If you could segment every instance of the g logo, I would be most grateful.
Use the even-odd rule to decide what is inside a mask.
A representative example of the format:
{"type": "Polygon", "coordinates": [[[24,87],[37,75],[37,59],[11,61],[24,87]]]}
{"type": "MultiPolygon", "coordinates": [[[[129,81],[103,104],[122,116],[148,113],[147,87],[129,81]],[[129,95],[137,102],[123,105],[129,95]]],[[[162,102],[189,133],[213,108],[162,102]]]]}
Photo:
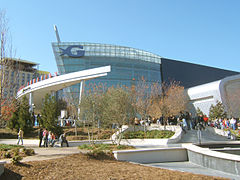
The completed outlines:
{"type": "Polygon", "coordinates": [[[75,58],[84,56],[85,52],[83,48],[83,46],[79,45],[71,45],[73,46],[69,46],[65,49],[59,48],[62,50],[62,54],[61,52],[60,56],[66,55],[65,54],[69,56],[70,57],[71,57],[75,58]],[[73,54],[72,51],[73,48],[77,48],[79,50],[75,51],[77,52],[73,54]]]}

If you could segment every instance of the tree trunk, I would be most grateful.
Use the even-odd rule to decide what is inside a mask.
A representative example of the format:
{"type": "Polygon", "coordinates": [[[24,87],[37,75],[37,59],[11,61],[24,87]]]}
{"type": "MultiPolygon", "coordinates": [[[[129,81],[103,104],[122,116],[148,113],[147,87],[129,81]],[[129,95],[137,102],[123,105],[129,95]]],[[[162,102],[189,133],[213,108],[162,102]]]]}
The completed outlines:
{"type": "Polygon", "coordinates": [[[77,121],[75,120],[74,119],[75,123],[75,135],[77,138],[77,121]]]}
{"type": "Polygon", "coordinates": [[[118,137],[117,142],[118,147],[119,146],[122,139],[122,128],[123,127],[119,128],[119,133],[117,137],[118,137]]]}

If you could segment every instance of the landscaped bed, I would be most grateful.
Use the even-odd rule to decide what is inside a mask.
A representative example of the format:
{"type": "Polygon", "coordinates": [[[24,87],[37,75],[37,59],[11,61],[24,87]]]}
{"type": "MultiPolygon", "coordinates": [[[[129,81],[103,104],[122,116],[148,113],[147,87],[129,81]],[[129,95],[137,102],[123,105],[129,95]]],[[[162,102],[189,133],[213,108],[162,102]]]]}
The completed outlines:
{"type": "Polygon", "coordinates": [[[119,150],[132,149],[136,149],[132,146],[123,145],[109,144],[86,144],[79,146],[79,149],[92,150],[97,150],[108,151],[119,150]]]}
{"type": "Polygon", "coordinates": [[[146,139],[144,138],[149,139],[163,139],[172,137],[175,133],[173,131],[165,130],[153,130],[149,131],[145,131],[147,132],[142,131],[138,131],[126,132],[123,134],[123,139],[146,139]]]}
{"type": "Polygon", "coordinates": [[[73,180],[77,179],[96,180],[107,180],[130,179],[173,179],[192,180],[190,179],[199,180],[210,180],[225,179],[208,176],[174,171],[152,167],[148,167],[140,165],[124,162],[117,161],[108,156],[100,156],[97,158],[91,156],[85,155],[80,153],[80,154],[71,155],[66,157],[50,160],[38,161],[32,162],[28,162],[16,165],[8,164],[5,165],[5,170],[4,174],[0,178],[1,179],[9,180],[16,179],[50,179],[73,180]]]}
{"type": "Polygon", "coordinates": [[[35,154],[34,150],[30,148],[24,148],[23,146],[15,145],[0,144],[0,159],[12,158],[14,159],[19,158],[17,159],[21,160],[21,157],[30,156],[35,154]]]}

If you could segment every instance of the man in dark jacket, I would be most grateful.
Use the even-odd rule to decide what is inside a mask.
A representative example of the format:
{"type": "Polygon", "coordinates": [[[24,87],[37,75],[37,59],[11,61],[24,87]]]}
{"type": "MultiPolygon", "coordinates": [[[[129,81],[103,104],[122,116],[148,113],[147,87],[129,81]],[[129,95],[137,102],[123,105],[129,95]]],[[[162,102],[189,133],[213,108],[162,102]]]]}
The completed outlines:
{"type": "Polygon", "coordinates": [[[197,122],[197,127],[201,129],[199,130],[201,130],[205,129],[203,125],[204,124],[203,115],[200,114],[198,117],[197,122]]]}
{"type": "Polygon", "coordinates": [[[68,148],[69,146],[68,142],[66,138],[66,133],[62,134],[61,134],[59,138],[61,145],[61,147],[63,147],[63,143],[67,143],[66,144],[68,148]]]}
{"type": "Polygon", "coordinates": [[[43,135],[43,131],[41,127],[39,130],[39,135],[38,133],[39,137],[39,147],[41,147],[43,135]]]}

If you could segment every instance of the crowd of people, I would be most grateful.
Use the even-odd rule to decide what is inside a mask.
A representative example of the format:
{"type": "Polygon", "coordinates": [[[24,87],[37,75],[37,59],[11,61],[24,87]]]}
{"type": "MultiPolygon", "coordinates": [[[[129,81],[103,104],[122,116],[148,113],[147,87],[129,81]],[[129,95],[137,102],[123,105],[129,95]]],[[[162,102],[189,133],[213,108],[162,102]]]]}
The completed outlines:
{"type": "Polygon", "coordinates": [[[165,119],[162,117],[155,119],[149,117],[145,119],[137,120],[139,119],[135,118],[135,125],[151,125],[151,123],[155,123],[161,125],[180,125],[185,133],[188,130],[200,129],[201,130],[205,129],[206,126],[209,126],[214,127],[220,129],[228,129],[237,130],[239,126],[240,128],[240,123],[238,119],[231,117],[233,118],[228,118],[211,120],[205,115],[199,114],[201,115],[193,116],[191,113],[187,112],[179,112],[181,113],[177,116],[170,115],[169,117],[165,119]]]}
{"type": "MultiPolygon", "coordinates": [[[[190,113],[188,112],[182,113],[184,112],[179,112],[181,113],[177,116],[170,115],[168,118],[161,117],[157,119],[154,119],[149,116],[145,119],[141,119],[135,118],[134,122],[136,126],[137,125],[146,126],[144,125],[149,126],[153,123],[155,123],[161,125],[179,125],[183,128],[182,129],[185,134],[187,130],[204,130],[206,126],[209,126],[224,130],[225,129],[229,130],[228,131],[228,137],[230,138],[231,134],[231,130],[236,131],[240,128],[240,120],[233,117],[231,118],[218,118],[214,120],[209,120],[209,119],[206,115],[202,115],[194,116],[190,113]]],[[[53,147],[58,140],[62,148],[64,143],[66,143],[67,147],[69,147],[68,141],[67,141],[66,137],[66,133],[61,134],[58,139],[54,133],[45,129],[40,128],[39,133],[39,147],[53,147]]],[[[18,133],[18,140],[17,144],[21,143],[23,146],[23,131],[21,128],[18,133]]],[[[117,126],[116,124],[112,124],[114,125],[113,127],[117,126]]],[[[236,133],[240,134],[240,130],[236,133]]]]}
{"type": "MultiPolygon", "coordinates": [[[[39,147],[49,147],[47,146],[53,147],[57,141],[57,138],[53,132],[49,131],[46,129],[44,129],[44,130],[40,128],[39,133],[39,147]],[[42,144],[43,142],[43,146],[42,144]]],[[[66,144],[68,148],[69,146],[68,142],[66,138],[66,133],[64,133],[60,135],[58,140],[60,143],[61,147],[63,147],[63,143],[67,143],[66,144]]]]}
{"type": "Polygon", "coordinates": [[[222,118],[216,119],[211,123],[212,128],[213,127],[215,127],[219,129],[227,129],[225,128],[230,129],[228,128],[235,130],[239,129],[237,128],[240,127],[240,123],[238,122],[236,118],[232,117],[233,118],[228,118],[220,119],[222,118]]]}

